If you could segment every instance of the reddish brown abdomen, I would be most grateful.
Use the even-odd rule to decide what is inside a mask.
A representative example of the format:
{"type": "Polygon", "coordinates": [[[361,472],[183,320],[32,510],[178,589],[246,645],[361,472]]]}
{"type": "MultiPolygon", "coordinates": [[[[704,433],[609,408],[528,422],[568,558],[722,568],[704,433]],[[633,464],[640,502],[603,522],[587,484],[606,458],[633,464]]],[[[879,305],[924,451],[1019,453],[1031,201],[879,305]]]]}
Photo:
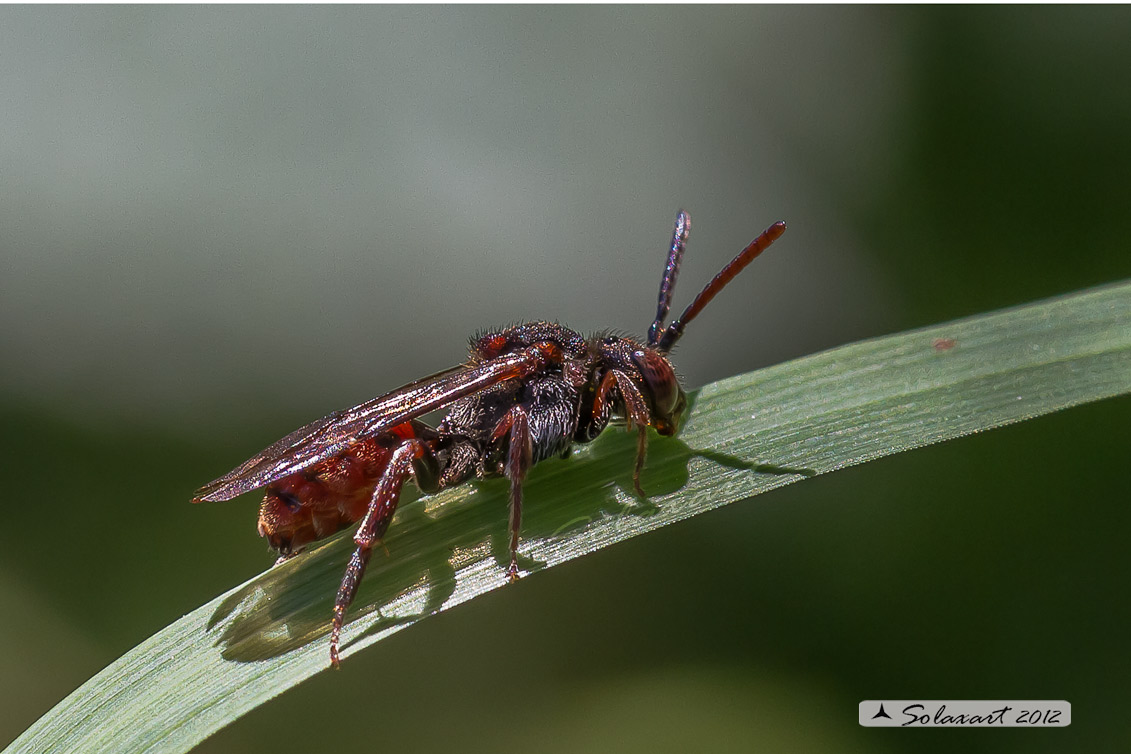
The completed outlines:
{"type": "Polygon", "coordinates": [[[401,441],[415,436],[413,425],[405,422],[384,434],[357,442],[338,455],[268,485],[260,511],[258,530],[280,554],[288,555],[313,541],[326,537],[359,520],[364,516],[374,489],[384,471],[393,450],[401,441]]]}

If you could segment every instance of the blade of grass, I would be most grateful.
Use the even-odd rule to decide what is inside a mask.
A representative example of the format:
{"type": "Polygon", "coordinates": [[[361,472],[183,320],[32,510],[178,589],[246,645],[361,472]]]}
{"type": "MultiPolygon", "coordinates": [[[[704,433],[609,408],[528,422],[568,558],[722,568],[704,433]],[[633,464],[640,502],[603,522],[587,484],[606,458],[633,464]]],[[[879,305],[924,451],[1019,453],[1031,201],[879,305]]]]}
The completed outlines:
{"type": "MultiPolygon", "coordinates": [[[[679,440],[653,440],[643,483],[653,500],[643,504],[630,493],[634,440],[625,433],[611,431],[567,460],[539,464],[529,479],[521,565],[529,572],[551,567],[622,540],[809,476],[1131,391],[1131,282],[908,333],[862,342],[709,385],[694,395],[691,417],[679,440]]],[[[242,715],[328,666],[327,635],[330,607],[352,543],[347,533],[214,599],[142,643],[76,690],[9,746],[6,752],[183,752],[242,715]]],[[[389,557],[375,557],[344,632],[345,657],[417,621],[506,584],[506,482],[494,479],[404,504],[386,539],[389,557]]]]}

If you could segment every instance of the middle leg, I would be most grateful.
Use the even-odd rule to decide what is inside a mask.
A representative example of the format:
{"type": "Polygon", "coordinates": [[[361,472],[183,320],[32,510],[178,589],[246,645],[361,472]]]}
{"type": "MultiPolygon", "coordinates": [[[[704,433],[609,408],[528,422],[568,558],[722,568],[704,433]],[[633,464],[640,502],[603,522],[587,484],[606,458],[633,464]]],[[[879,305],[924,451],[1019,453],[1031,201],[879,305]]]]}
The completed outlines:
{"type": "Polygon", "coordinates": [[[511,482],[509,527],[511,536],[510,545],[510,562],[507,572],[508,579],[513,582],[520,578],[517,563],[517,549],[521,525],[522,507],[522,486],[527,472],[532,464],[532,440],[527,409],[521,405],[514,405],[501,419],[492,433],[492,440],[499,440],[509,432],[509,442],[504,472],[511,482]]]}

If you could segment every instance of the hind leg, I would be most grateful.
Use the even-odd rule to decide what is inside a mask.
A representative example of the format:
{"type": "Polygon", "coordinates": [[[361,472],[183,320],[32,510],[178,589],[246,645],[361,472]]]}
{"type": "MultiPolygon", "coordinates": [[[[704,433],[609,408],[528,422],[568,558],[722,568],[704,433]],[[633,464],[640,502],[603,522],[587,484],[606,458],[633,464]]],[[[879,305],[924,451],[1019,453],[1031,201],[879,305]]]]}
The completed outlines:
{"type": "Polygon", "coordinates": [[[393,451],[387,466],[374,491],[366,513],[354,537],[357,548],[351,557],[336,597],[330,641],[331,663],[336,669],[339,665],[339,653],[340,635],[347,609],[353,601],[371,555],[373,545],[383,537],[395,512],[404,483],[411,476],[417,475],[421,487],[434,488],[436,464],[430,449],[418,440],[411,439],[402,443],[393,451]]]}

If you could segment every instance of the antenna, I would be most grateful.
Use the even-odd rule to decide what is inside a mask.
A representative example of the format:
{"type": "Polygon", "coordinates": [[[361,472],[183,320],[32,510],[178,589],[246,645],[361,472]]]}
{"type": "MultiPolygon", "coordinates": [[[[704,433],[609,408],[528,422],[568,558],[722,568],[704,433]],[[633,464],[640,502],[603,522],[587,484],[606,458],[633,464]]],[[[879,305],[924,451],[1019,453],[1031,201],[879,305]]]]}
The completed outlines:
{"type": "Polygon", "coordinates": [[[670,303],[671,291],[679,267],[690,219],[681,211],[677,221],[672,246],[660,291],[660,305],[657,319],[649,333],[649,344],[654,346],[662,353],[668,353],[681,336],[685,328],[719,292],[755,258],[764,251],[786,231],[786,223],[778,221],[765,230],[729,263],[710,281],[676,320],[672,321],[662,335],[656,338],[662,318],[666,316],[670,303]],[[684,232],[677,252],[676,241],[681,225],[683,219],[684,232]]]}
{"type": "Polygon", "coordinates": [[[661,330],[669,312],[673,290],[678,274],[690,229],[690,215],[681,209],[677,216],[672,236],[669,254],[660,287],[657,314],[648,334],[648,345],[655,346],[661,334],[661,330]]]}

